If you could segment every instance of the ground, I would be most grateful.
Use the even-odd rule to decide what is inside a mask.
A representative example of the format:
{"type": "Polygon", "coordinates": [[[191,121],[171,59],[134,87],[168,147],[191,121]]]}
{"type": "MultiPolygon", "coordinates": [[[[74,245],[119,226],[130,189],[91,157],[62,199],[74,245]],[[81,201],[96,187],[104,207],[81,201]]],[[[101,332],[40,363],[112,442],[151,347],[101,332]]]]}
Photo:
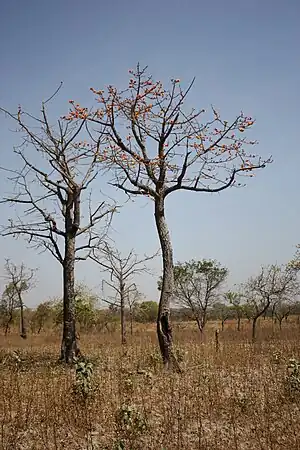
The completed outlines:
{"type": "MultiPolygon", "coordinates": [[[[202,342],[195,326],[188,324],[174,327],[177,353],[183,369],[183,374],[164,373],[161,367],[154,326],[136,327],[134,335],[125,348],[121,348],[119,333],[81,334],[80,343],[83,353],[88,356],[93,365],[93,373],[84,386],[85,391],[75,391],[76,369],[65,368],[57,363],[60,345],[59,333],[45,332],[24,341],[15,334],[8,337],[0,336],[0,413],[1,433],[0,448],[4,450],[30,449],[34,450],[51,449],[151,449],[155,450],[198,449],[208,450],[255,449],[282,449],[291,450],[300,448],[300,401],[296,392],[289,390],[287,365],[290,358],[300,359],[300,326],[292,317],[280,332],[268,319],[260,321],[257,343],[250,343],[250,325],[245,321],[241,332],[236,331],[234,322],[228,323],[224,331],[219,333],[220,347],[216,352],[214,333],[217,324],[210,323],[202,342]]],[[[78,373],[87,366],[85,362],[78,373]]]]}

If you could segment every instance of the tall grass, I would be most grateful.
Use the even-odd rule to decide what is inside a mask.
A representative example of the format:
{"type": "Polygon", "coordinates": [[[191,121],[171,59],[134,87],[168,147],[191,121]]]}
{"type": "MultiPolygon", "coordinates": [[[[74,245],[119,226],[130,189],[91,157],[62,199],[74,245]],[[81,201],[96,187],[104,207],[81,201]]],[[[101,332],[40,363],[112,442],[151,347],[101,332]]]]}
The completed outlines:
{"type": "Polygon", "coordinates": [[[151,449],[155,450],[196,449],[219,450],[244,449],[282,449],[291,450],[300,448],[300,397],[288,395],[286,388],[287,369],[289,358],[300,359],[300,326],[291,320],[284,324],[281,332],[267,320],[261,320],[259,334],[256,344],[250,343],[250,327],[245,321],[242,332],[237,332],[233,323],[227,324],[225,330],[219,334],[219,349],[217,353],[214,340],[216,324],[210,324],[202,340],[192,324],[175,328],[176,350],[184,370],[182,374],[163,373],[158,352],[154,327],[136,328],[133,338],[125,348],[121,348],[119,333],[81,336],[81,348],[93,364],[93,373],[89,384],[90,395],[82,397],[75,391],[76,371],[56,363],[60,345],[59,337],[49,332],[38,336],[30,336],[25,343],[16,334],[6,337],[0,336],[0,448],[4,450],[27,449],[37,450],[46,449],[151,449]]]}

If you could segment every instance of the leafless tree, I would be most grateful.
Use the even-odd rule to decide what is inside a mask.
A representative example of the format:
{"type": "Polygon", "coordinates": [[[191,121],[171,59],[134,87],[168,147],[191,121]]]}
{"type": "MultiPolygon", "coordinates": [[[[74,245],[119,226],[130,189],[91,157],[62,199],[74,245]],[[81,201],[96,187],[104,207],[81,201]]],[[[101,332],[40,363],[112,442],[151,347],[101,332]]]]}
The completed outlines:
{"type": "Polygon", "coordinates": [[[127,304],[129,309],[130,325],[130,331],[131,337],[133,334],[133,329],[134,313],[136,309],[136,308],[143,298],[144,297],[141,292],[140,293],[136,286],[133,290],[128,293],[127,300],[127,304]]]}
{"type": "Polygon", "coordinates": [[[20,167],[11,169],[4,168],[13,187],[12,194],[5,195],[2,202],[13,206],[16,211],[16,217],[8,220],[8,224],[2,226],[1,235],[17,238],[22,235],[31,246],[42,251],[49,251],[62,266],[63,276],[63,295],[64,309],[63,332],[60,359],[70,364],[79,350],[76,339],[74,297],[74,279],[75,262],[86,259],[94,245],[106,232],[115,208],[102,202],[93,208],[91,196],[83,197],[84,192],[89,188],[99,172],[98,159],[102,138],[101,133],[92,145],[82,139],[86,123],[82,121],[67,122],[62,119],[57,120],[56,126],[51,124],[46,106],[49,99],[42,103],[40,115],[36,117],[24,111],[20,107],[16,115],[1,108],[6,115],[16,123],[22,139],[21,144],[14,148],[14,153],[20,162],[20,167]],[[88,220],[81,225],[82,216],[87,216],[88,220]]]}
{"type": "Polygon", "coordinates": [[[96,124],[100,133],[106,133],[107,141],[100,158],[114,174],[112,184],[130,196],[147,196],[153,201],[155,222],[162,251],[163,267],[163,281],[161,290],[157,323],[157,331],[160,348],[165,367],[180,369],[172,348],[173,339],[170,318],[170,306],[174,301],[173,249],[165,213],[166,197],[180,190],[202,193],[219,192],[233,186],[241,186],[237,179],[240,174],[252,176],[255,170],[265,167],[271,160],[263,159],[245,151],[246,144],[254,145],[255,141],[247,141],[244,136],[246,130],[252,127],[254,120],[241,113],[230,122],[221,118],[219,113],[212,107],[212,118],[204,119],[205,110],[187,112],[186,100],[195,80],[184,90],[179,79],[172,79],[170,88],[165,89],[160,81],[156,81],[143,69],[138,65],[135,71],[131,70],[128,88],[121,91],[110,85],[106,91],[92,89],[97,99],[97,108],[92,111],[72,103],[72,108],[66,118],[71,121],[79,117],[90,122],[94,129],[96,124]]]}
{"type": "Polygon", "coordinates": [[[269,266],[262,267],[260,273],[255,277],[251,277],[244,286],[245,295],[247,300],[248,311],[251,311],[252,327],[252,340],[254,341],[256,337],[256,329],[257,321],[273,303],[284,297],[292,295],[299,291],[299,286],[297,278],[297,272],[288,266],[269,265],[269,266]]]}
{"type": "Polygon", "coordinates": [[[17,308],[20,310],[20,335],[23,339],[27,339],[27,335],[24,318],[24,302],[23,297],[24,293],[28,292],[34,285],[34,277],[36,270],[32,269],[27,269],[23,263],[19,267],[7,259],[5,265],[5,275],[8,283],[7,284],[4,293],[4,297],[7,301],[7,310],[9,318],[6,326],[6,330],[5,334],[7,335],[8,327],[13,317],[13,310],[17,308]]]}
{"type": "Polygon", "coordinates": [[[140,260],[133,250],[131,250],[126,257],[121,256],[121,252],[111,247],[106,241],[99,250],[95,250],[90,254],[90,258],[100,266],[104,271],[108,271],[110,275],[110,280],[103,280],[103,285],[111,288],[115,295],[115,300],[105,300],[106,302],[114,305],[120,308],[121,328],[121,340],[122,344],[126,344],[126,333],[125,312],[126,302],[137,290],[133,277],[145,273],[150,273],[150,271],[146,264],[149,261],[155,258],[158,252],[151,256],[146,256],[140,260]]]}

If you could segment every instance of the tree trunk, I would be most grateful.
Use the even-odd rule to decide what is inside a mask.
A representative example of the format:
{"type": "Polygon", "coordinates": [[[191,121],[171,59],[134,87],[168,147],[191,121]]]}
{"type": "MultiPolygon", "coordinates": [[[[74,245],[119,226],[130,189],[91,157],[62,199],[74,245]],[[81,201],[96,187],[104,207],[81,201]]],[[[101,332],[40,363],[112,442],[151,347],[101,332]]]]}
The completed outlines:
{"type": "Polygon", "coordinates": [[[282,330],[282,326],[283,316],[282,318],[278,318],[279,325],[279,329],[282,330]]]}
{"type": "Polygon", "coordinates": [[[256,338],[256,326],[258,317],[256,317],[252,319],[252,341],[254,342],[256,338]]]}
{"type": "Polygon", "coordinates": [[[21,295],[22,294],[18,293],[20,308],[20,336],[24,339],[28,338],[27,337],[27,334],[25,325],[24,316],[24,305],[22,300],[21,295]]]}
{"type": "Polygon", "coordinates": [[[224,330],[224,326],[225,322],[223,319],[221,322],[222,333],[224,330]]]}
{"type": "Polygon", "coordinates": [[[238,317],[237,322],[237,331],[240,331],[241,330],[240,326],[241,322],[241,317],[238,317]]]}
{"type": "Polygon", "coordinates": [[[130,333],[132,337],[133,334],[133,315],[132,308],[130,308],[130,333]]]}
{"type": "Polygon", "coordinates": [[[75,236],[69,236],[67,235],[65,239],[65,256],[63,264],[63,334],[61,348],[61,360],[68,364],[73,362],[75,357],[79,354],[79,350],[77,344],[75,324],[75,250],[75,236]]]}
{"type": "Polygon", "coordinates": [[[121,341],[122,345],[125,345],[126,343],[126,332],[125,313],[125,298],[124,291],[125,285],[122,280],[121,282],[121,286],[120,293],[121,291],[120,300],[120,305],[121,325],[121,341]]]}
{"type": "Polygon", "coordinates": [[[198,316],[195,316],[195,319],[197,323],[198,328],[201,334],[202,337],[203,334],[203,329],[201,321],[198,316]]]}
{"type": "Polygon", "coordinates": [[[170,306],[174,298],[174,288],[173,253],[171,239],[165,217],[164,206],[164,198],[160,198],[155,200],[155,221],[161,247],[163,260],[163,269],[162,286],[160,296],[159,307],[157,321],[157,333],[160,350],[165,368],[169,369],[173,368],[178,371],[180,371],[179,365],[173,351],[173,341],[171,324],[170,319],[170,306]]]}

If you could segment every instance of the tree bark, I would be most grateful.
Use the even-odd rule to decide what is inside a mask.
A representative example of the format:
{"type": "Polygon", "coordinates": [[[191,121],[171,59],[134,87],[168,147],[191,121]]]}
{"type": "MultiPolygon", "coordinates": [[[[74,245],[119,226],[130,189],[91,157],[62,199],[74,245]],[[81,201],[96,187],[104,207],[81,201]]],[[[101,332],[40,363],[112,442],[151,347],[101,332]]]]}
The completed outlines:
{"type": "Polygon", "coordinates": [[[133,312],[131,307],[130,309],[130,333],[132,337],[133,334],[133,312]]]}
{"type": "Polygon", "coordinates": [[[121,293],[120,298],[121,324],[121,341],[122,345],[125,345],[126,343],[126,332],[125,313],[125,296],[124,291],[125,285],[122,280],[121,282],[121,286],[120,293],[121,293]]]}
{"type": "Polygon", "coordinates": [[[237,331],[240,331],[241,327],[240,329],[241,319],[241,318],[242,317],[238,316],[237,323],[237,331]]]}
{"type": "Polygon", "coordinates": [[[28,338],[27,337],[27,334],[25,325],[24,316],[24,306],[20,292],[18,292],[19,303],[20,307],[20,336],[24,339],[28,338]]]}
{"type": "Polygon", "coordinates": [[[173,252],[170,235],[165,217],[164,206],[164,198],[155,199],[155,221],[161,247],[163,260],[163,269],[162,286],[160,296],[159,307],[157,321],[157,333],[160,350],[165,368],[169,369],[173,368],[178,371],[181,371],[177,360],[173,351],[173,344],[172,329],[170,319],[170,305],[174,298],[174,275],[173,252]]]}
{"type": "Polygon", "coordinates": [[[254,317],[256,318],[253,318],[252,323],[252,342],[254,342],[256,338],[256,326],[258,317],[254,317]]]}
{"type": "Polygon", "coordinates": [[[61,360],[68,364],[73,362],[75,357],[78,355],[79,351],[76,338],[75,317],[75,278],[74,274],[75,270],[75,236],[67,236],[65,240],[65,256],[63,266],[63,334],[61,348],[61,360]]]}

